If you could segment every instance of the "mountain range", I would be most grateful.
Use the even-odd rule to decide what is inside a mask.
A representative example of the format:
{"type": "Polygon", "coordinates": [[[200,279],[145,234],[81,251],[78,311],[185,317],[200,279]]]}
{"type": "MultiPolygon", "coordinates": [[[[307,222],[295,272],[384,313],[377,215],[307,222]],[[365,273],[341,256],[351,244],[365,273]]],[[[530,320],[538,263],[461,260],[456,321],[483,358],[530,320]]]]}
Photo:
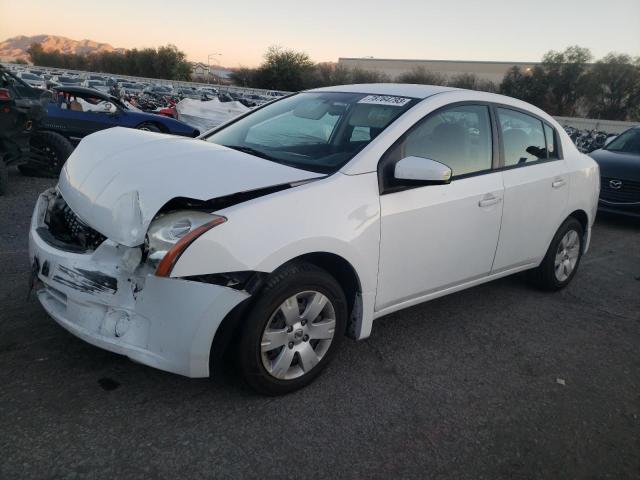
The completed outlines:
{"type": "Polygon", "coordinates": [[[51,51],[58,50],[63,53],[80,54],[85,54],[101,52],[110,52],[117,51],[122,52],[126,49],[116,48],[107,43],[102,43],[87,39],[81,40],[76,40],[61,36],[44,35],[25,36],[23,35],[10,38],[0,43],[0,60],[7,61],[18,59],[28,60],[28,55],[27,50],[32,43],[40,43],[45,51],[51,51]]]}

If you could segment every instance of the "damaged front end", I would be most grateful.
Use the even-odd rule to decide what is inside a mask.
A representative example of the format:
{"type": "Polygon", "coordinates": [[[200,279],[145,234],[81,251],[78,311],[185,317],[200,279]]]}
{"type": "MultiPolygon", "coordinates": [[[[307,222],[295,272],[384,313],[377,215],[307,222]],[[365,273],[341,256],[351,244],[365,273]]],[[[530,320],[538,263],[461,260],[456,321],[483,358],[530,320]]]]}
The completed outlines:
{"type": "Polygon", "coordinates": [[[91,227],[74,213],[57,191],[52,189],[43,193],[37,202],[32,221],[29,242],[29,256],[34,267],[35,289],[38,299],[49,314],[65,328],[85,341],[151,366],[191,377],[209,376],[209,356],[213,338],[219,325],[230,311],[251,295],[244,290],[198,279],[171,278],[156,274],[167,254],[149,250],[149,242],[135,247],[124,246],[106,237],[91,227]]]}

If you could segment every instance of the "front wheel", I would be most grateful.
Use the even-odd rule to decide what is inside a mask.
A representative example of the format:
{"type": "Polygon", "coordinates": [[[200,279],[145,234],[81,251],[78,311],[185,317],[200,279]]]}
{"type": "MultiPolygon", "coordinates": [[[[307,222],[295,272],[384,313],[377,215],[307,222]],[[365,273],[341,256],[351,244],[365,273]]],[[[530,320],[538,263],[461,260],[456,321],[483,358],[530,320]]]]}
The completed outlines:
{"type": "Polygon", "coordinates": [[[344,334],[347,320],[347,310],[345,296],[339,284],[329,273],[311,264],[305,263],[295,263],[282,268],[269,279],[249,314],[240,337],[238,356],[240,370],[247,383],[258,392],[270,395],[280,395],[289,393],[305,386],[314,380],[328,364],[334,355],[344,334]]]}
{"type": "Polygon", "coordinates": [[[535,269],[531,272],[531,280],[539,287],[546,290],[558,290],[567,286],[576,274],[579,265],[583,250],[583,245],[584,231],[581,223],[571,216],[561,226],[556,233],[544,258],[539,267],[535,269]]]}

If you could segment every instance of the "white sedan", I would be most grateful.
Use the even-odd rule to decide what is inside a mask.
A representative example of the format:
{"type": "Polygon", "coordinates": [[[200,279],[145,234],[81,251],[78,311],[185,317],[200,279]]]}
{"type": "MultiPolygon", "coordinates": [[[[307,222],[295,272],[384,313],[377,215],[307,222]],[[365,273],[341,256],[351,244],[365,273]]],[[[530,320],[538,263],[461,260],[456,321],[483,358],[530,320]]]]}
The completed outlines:
{"type": "Polygon", "coordinates": [[[541,110],[518,100],[494,94],[432,86],[384,84],[331,87],[302,92],[265,105],[202,135],[198,140],[120,128],[98,132],[85,138],[66,162],[56,188],[42,193],[34,210],[29,240],[35,292],[43,307],[61,326],[90,343],[154,367],[192,377],[209,377],[212,366],[229,347],[236,353],[240,371],[251,386],[266,394],[284,394],[310,383],[332,359],[344,335],[361,340],[370,335],[375,318],[444,295],[528,269],[536,285],[551,290],[563,288],[574,278],[582,255],[587,251],[599,193],[599,172],[595,161],[578,152],[559,124],[541,110]]]}

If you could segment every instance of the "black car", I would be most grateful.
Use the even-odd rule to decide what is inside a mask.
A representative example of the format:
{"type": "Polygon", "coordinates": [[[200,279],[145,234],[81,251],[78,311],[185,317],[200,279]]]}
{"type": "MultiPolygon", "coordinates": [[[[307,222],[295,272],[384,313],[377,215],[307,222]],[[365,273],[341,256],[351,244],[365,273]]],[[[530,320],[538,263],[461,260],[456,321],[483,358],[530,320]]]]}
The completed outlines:
{"type": "Polygon", "coordinates": [[[640,125],[625,131],[601,149],[591,152],[590,156],[599,164],[601,179],[601,188],[599,206],[599,211],[621,214],[640,218],[640,125]]]}
{"type": "Polygon", "coordinates": [[[55,132],[43,130],[42,126],[46,117],[45,105],[49,101],[50,93],[32,87],[7,70],[0,66],[0,195],[5,190],[7,181],[7,166],[16,165],[23,174],[47,174],[47,167],[57,162],[64,161],[73,150],[71,143],[63,136],[55,132]]]}

